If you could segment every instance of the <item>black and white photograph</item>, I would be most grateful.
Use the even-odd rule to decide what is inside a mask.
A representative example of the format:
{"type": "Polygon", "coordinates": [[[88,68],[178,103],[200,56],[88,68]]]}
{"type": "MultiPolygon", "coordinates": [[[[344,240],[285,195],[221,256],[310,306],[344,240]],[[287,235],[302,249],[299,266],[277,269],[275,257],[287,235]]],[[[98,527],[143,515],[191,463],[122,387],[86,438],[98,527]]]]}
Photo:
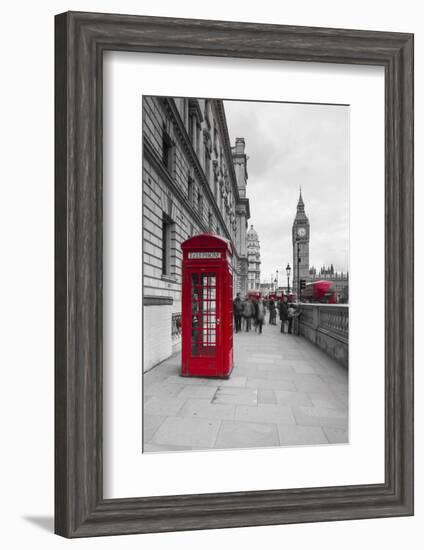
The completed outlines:
{"type": "Polygon", "coordinates": [[[349,444],[349,105],[255,101],[210,98],[142,96],[143,159],[142,163],[143,213],[143,453],[297,446],[349,444]]]}

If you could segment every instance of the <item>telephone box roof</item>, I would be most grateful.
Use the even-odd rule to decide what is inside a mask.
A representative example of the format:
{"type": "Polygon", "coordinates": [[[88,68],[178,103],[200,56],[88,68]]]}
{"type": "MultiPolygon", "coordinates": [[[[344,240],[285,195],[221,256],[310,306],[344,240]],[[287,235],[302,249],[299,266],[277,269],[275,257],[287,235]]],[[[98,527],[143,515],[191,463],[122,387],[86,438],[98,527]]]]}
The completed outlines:
{"type": "Polygon", "coordinates": [[[192,237],[181,243],[182,250],[195,248],[204,249],[212,249],[227,250],[233,256],[233,249],[232,245],[230,241],[220,236],[209,234],[200,234],[192,237]]]}

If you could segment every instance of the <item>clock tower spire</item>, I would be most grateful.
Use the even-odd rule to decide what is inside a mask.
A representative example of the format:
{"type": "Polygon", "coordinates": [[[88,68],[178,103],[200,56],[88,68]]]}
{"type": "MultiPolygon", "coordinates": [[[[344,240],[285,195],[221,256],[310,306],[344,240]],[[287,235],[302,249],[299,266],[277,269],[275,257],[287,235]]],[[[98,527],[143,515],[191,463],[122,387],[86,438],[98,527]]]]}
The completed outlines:
{"type": "Polygon", "coordinates": [[[303,200],[301,187],[298,201],[296,215],[292,229],[293,259],[293,289],[300,296],[299,289],[300,280],[303,279],[307,281],[309,277],[309,249],[310,229],[309,220],[305,212],[305,205],[303,200]]]}

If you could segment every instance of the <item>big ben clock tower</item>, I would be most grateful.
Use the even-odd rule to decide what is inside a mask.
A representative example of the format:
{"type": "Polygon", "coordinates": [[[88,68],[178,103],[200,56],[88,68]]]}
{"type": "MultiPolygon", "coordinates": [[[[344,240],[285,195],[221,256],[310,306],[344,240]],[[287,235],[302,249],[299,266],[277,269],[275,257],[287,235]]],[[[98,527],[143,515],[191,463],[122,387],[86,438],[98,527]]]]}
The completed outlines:
{"type": "Polygon", "coordinates": [[[305,213],[305,206],[302,197],[301,190],[300,192],[296,215],[292,229],[293,257],[293,289],[299,296],[298,282],[302,279],[308,280],[309,274],[309,250],[310,228],[309,221],[305,213]]]}

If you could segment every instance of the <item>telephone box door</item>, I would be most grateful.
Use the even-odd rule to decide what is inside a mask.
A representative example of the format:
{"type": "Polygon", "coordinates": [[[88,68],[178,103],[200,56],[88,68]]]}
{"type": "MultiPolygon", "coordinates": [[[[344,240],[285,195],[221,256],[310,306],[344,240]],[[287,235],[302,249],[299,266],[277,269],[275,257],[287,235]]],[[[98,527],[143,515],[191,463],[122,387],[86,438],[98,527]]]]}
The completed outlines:
{"type": "Polygon", "coordinates": [[[220,267],[210,268],[188,268],[185,283],[191,297],[191,313],[188,326],[190,337],[190,370],[192,375],[205,376],[218,376],[219,355],[221,339],[220,297],[221,287],[220,267]]]}

